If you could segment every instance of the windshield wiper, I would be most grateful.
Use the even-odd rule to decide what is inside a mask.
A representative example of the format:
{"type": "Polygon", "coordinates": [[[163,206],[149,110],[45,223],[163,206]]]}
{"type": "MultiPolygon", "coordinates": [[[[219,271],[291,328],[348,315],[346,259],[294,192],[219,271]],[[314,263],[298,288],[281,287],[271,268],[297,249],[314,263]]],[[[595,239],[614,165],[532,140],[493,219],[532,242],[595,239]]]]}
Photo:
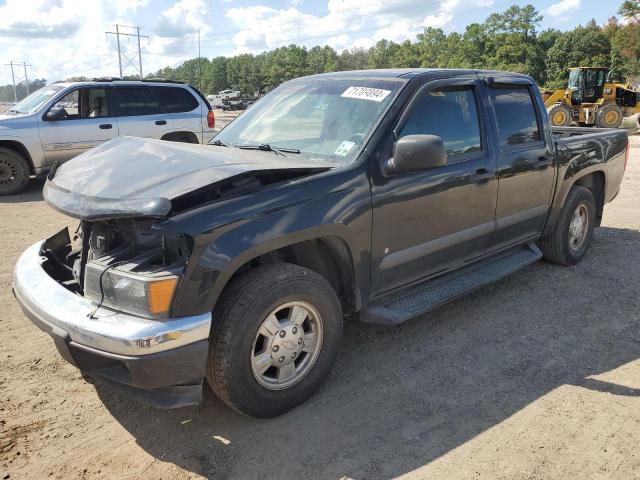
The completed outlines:
{"type": "Polygon", "coordinates": [[[212,142],[211,141],[210,145],[219,146],[227,147],[229,146],[220,140],[216,140],[212,142]]]}
{"type": "Polygon", "coordinates": [[[298,149],[288,148],[273,147],[268,144],[261,144],[257,145],[236,145],[237,148],[242,149],[252,150],[269,151],[276,153],[276,154],[286,156],[284,153],[300,154],[302,152],[298,149]]]}

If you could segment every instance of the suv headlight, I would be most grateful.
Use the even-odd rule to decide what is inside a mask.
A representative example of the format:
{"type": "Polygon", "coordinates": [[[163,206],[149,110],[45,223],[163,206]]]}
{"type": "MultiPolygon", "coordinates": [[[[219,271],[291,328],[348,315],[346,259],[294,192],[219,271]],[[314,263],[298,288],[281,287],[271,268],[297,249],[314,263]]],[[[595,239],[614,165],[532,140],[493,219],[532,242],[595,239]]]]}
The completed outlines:
{"type": "Polygon", "coordinates": [[[102,301],[103,305],[128,313],[150,318],[167,317],[170,309],[174,293],[179,280],[179,275],[168,271],[138,273],[115,266],[111,267],[95,262],[89,261],[85,267],[84,290],[85,296],[97,303],[102,301]]]}

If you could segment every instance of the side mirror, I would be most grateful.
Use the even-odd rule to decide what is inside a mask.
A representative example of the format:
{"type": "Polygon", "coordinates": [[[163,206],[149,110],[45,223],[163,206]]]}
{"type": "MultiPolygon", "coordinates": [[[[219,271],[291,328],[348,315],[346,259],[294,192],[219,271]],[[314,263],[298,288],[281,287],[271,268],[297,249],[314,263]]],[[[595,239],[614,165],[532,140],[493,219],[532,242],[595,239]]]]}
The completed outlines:
{"type": "Polygon", "coordinates": [[[408,135],[399,139],[395,145],[393,158],[389,159],[384,168],[386,174],[395,174],[413,171],[419,171],[439,167],[447,164],[447,156],[443,140],[439,137],[434,135],[408,135]]]}
{"type": "Polygon", "coordinates": [[[66,111],[63,107],[55,106],[54,106],[47,112],[45,116],[46,120],[51,121],[63,120],[67,116],[66,111]]]}

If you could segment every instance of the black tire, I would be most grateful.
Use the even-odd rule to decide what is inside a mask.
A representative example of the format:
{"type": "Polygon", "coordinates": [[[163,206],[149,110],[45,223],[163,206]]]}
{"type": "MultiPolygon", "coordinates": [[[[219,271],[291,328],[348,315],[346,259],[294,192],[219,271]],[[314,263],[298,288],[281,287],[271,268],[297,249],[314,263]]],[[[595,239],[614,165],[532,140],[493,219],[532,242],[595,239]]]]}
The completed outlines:
{"type": "Polygon", "coordinates": [[[28,186],[30,175],[30,171],[27,161],[18,153],[10,149],[0,147],[0,196],[16,194],[24,190],[28,186]]]}
{"type": "Polygon", "coordinates": [[[624,116],[622,108],[614,103],[608,103],[599,108],[597,112],[596,111],[595,122],[596,126],[603,128],[618,128],[622,122],[624,116]]]}
{"type": "Polygon", "coordinates": [[[563,103],[556,103],[547,109],[550,121],[552,125],[557,126],[570,126],[572,122],[572,111],[570,107],[563,103]]]}
{"type": "Polygon", "coordinates": [[[214,392],[226,403],[239,412],[256,417],[272,417],[282,414],[309,398],[319,387],[330,372],[338,353],[342,336],[342,313],[339,300],[331,285],[320,275],[308,269],[293,264],[277,263],[256,268],[238,277],[224,291],[215,310],[206,375],[209,384],[214,392]],[[251,360],[255,347],[254,340],[265,318],[281,305],[295,301],[306,302],[314,307],[321,317],[323,334],[321,345],[317,358],[304,377],[289,387],[279,390],[269,389],[260,384],[254,375],[251,360]]]}
{"type": "Polygon", "coordinates": [[[590,244],[596,220],[596,207],[594,198],[592,193],[588,188],[580,186],[574,186],[570,191],[561,210],[555,226],[552,232],[540,240],[539,245],[547,261],[562,265],[571,265],[575,264],[583,258],[590,244]],[[574,214],[580,206],[584,206],[588,220],[584,239],[578,248],[572,248],[570,245],[570,235],[569,231],[574,214]]]}

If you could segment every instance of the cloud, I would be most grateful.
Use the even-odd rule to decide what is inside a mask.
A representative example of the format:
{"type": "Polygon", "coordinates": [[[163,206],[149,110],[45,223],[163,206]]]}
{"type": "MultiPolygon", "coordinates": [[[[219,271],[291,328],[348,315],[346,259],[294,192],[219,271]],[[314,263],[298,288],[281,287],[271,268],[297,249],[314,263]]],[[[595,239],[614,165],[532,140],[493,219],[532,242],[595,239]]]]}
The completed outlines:
{"type": "Polygon", "coordinates": [[[553,17],[558,17],[572,10],[578,9],[581,4],[581,0],[564,0],[552,5],[547,9],[546,13],[553,17]]]}
{"type": "Polygon", "coordinates": [[[382,1],[360,0],[328,0],[327,7],[328,12],[323,15],[313,15],[302,12],[292,1],[289,7],[280,9],[264,6],[233,7],[227,10],[225,16],[237,30],[229,34],[234,46],[233,53],[255,53],[293,43],[309,47],[319,44],[327,44],[339,50],[348,48],[369,46],[384,38],[398,42],[413,38],[426,27],[438,27],[450,32],[454,27],[453,21],[457,13],[462,12],[464,7],[487,8],[494,4],[495,0],[450,0],[441,0],[435,4],[428,15],[423,16],[418,13],[421,9],[416,9],[416,0],[390,0],[382,1]]]}
{"type": "MultiPolygon", "coordinates": [[[[107,2],[96,0],[7,0],[0,8],[0,63],[4,64],[11,60],[25,61],[32,66],[28,71],[29,78],[45,78],[49,81],[61,80],[73,76],[95,76],[118,75],[118,62],[114,37],[105,35],[106,31],[112,30],[115,23],[131,24],[131,17],[147,4],[147,0],[111,0],[107,2]]],[[[131,57],[137,45],[125,40],[122,46],[131,57]]],[[[6,70],[2,70],[4,83],[9,83],[12,79],[6,70]]],[[[134,74],[134,68],[128,67],[124,74],[134,74]]],[[[152,66],[143,62],[145,69],[152,66]]],[[[166,59],[159,59],[163,64],[166,59]]]]}
{"type": "Polygon", "coordinates": [[[24,21],[16,21],[6,26],[0,27],[0,37],[25,38],[39,39],[46,38],[69,38],[75,35],[79,28],[79,23],[75,20],[70,20],[59,24],[51,25],[45,25],[41,23],[24,21]]]}
{"type": "Polygon", "coordinates": [[[43,0],[38,0],[31,2],[8,0],[6,4],[0,7],[0,17],[2,21],[0,25],[0,37],[23,38],[70,38],[76,33],[79,27],[78,19],[74,19],[64,12],[63,5],[47,5],[43,0]]]}
{"type": "Polygon", "coordinates": [[[208,13],[208,8],[206,3],[202,0],[180,0],[164,11],[163,10],[157,20],[153,33],[161,37],[176,38],[193,33],[198,30],[205,32],[209,30],[207,19],[208,13]]]}

